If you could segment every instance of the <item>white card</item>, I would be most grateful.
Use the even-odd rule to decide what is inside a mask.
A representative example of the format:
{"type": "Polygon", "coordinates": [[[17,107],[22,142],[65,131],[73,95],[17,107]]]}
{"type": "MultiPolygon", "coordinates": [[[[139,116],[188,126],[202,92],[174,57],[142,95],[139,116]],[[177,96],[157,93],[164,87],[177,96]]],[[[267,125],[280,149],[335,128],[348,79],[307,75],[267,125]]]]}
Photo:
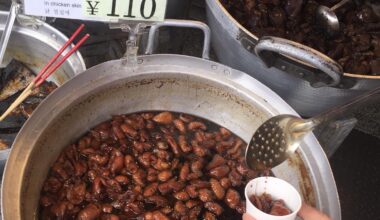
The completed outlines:
{"type": "Polygon", "coordinates": [[[160,21],[164,21],[165,16],[167,0],[23,0],[24,9],[24,13],[28,15],[63,18],[86,20],[92,20],[108,22],[117,22],[120,20],[147,21],[147,22],[160,21]]]}
{"type": "Polygon", "coordinates": [[[66,18],[73,19],[85,19],[83,13],[82,4],[82,0],[24,0],[23,4],[24,8],[24,13],[28,15],[40,16],[49,17],[66,18]]]}
{"type": "Polygon", "coordinates": [[[83,0],[83,6],[85,16],[93,19],[104,20],[112,22],[113,21],[123,20],[144,21],[164,21],[165,15],[167,0],[83,0]]]}

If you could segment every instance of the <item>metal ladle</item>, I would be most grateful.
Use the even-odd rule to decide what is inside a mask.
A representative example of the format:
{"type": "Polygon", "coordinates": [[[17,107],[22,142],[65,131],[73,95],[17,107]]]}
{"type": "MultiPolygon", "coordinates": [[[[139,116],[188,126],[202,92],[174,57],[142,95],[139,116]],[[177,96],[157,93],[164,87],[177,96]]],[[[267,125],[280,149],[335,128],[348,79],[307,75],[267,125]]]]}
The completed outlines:
{"type": "Polygon", "coordinates": [[[319,25],[327,34],[331,36],[335,35],[339,32],[340,26],[338,18],[334,11],[336,10],[351,0],[342,0],[331,8],[324,6],[320,5],[317,10],[316,18],[319,25]]]}
{"type": "Polygon", "coordinates": [[[0,66],[2,66],[3,61],[5,53],[9,40],[14,24],[16,18],[20,8],[20,4],[14,1],[13,0],[10,10],[6,23],[5,28],[1,37],[0,42],[0,66]]]}
{"type": "Polygon", "coordinates": [[[304,119],[291,115],[279,115],[271,118],[262,124],[256,131],[247,147],[245,156],[247,165],[252,169],[258,170],[262,170],[275,167],[283,162],[296,151],[305,135],[314,130],[319,125],[325,122],[329,122],[339,117],[347,116],[348,113],[352,113],[356,108],[354,107],[362,107],[367,101],[372,100],[373,95],[380,93],[380,87],[368,93],[360,96],[344,105],[339,106],[317,116],[308,119],[304,119]]]}

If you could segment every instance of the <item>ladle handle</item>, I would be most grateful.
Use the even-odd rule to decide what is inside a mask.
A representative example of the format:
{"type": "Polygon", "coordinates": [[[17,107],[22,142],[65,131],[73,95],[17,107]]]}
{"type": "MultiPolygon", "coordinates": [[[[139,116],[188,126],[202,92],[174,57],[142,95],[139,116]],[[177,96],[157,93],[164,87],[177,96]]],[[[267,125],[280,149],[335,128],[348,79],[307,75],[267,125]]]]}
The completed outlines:
{"type": "Polygon", "coordinates": [[[352,0],[343,0],[341,1],[329,9],[332,11],[334,11],[342,6],[348,2],[352,0]]]}
{"type": "Polygon", "coordinates": [[[3,34],[2,35],[0,41],[0,65],[2,64],[5,53],[9,40],[13,27],[15,20],[19,10],[20,5],[17,3],[13,1],[11,5],[10,11],[8,16],[7,19],[3,34]]]}
{"type": "Polygon", "coordinates": [[[349,102],[343,105],[335,107],[334,108],[316,116],[308,120],[313,122],[316,126],[322,123],[338,118],[343,118],[352,113],[356,111],[358,107],[363,107],[366,105],[372,103],[369,101],[374,101],[380,98],[380,87],[378,88],[355,98],[349,102]]]}

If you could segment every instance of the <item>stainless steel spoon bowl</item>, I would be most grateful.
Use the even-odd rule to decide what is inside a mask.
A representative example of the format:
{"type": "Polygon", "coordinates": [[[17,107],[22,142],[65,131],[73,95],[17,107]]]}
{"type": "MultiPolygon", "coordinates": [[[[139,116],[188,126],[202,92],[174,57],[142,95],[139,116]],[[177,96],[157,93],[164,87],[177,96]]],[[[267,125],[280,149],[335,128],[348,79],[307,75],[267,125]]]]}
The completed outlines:
{"type": "Polygon", "coordinates": [[[332,7],[330,8],[322,5],[318,7],[316,16],[317,22],[322,30],[324,30],[328,35],[333,36],[339,33],[340,27],[339,20],[337,16],[334,11],[336,10],[351,0],[343,0],[338,3],[332,7]]]}
{"type": "Polygon", "coordinates": [[[319,125],[325,122],[330,122],[337,118],[341,118],[357,110],[357,107],[362,107],[370,101],[372,101],[380,96],[374,96],[380,94],[380,87],[368,93],[360,96],[344,105],[336,107],[331,110],[309,119],[304,119],[291,115],[279,115],[271,118],[262,124],[255,132],[246,150],[245,158],[249,167],[256,170],[262,170],[272,168],[280,164],[296,151],[305,135],[314,130],[319,125]]]}

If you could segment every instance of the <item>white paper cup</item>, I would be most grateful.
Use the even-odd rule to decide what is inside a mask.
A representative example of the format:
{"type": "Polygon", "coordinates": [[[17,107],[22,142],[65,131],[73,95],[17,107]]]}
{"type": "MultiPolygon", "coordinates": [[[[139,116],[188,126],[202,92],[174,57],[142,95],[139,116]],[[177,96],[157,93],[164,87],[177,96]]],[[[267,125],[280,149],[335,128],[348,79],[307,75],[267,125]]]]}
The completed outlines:
{"type": "Polygon", "coordinates": [[[284,180],[273,177],[260,177],[250,181],[245,188],[246,206],[246,212],[257,220],[295,220],[300,209],[302,204],[301,196],[293,186],[284,180]],[[276,216],[265,213],[254,206],[250,200],[250,196],[255,195],[260,196],[264,193],[271,195],[274,200],[282,199],[286,205],[292,212],[291,214],[284,216],[276,216]]]}

